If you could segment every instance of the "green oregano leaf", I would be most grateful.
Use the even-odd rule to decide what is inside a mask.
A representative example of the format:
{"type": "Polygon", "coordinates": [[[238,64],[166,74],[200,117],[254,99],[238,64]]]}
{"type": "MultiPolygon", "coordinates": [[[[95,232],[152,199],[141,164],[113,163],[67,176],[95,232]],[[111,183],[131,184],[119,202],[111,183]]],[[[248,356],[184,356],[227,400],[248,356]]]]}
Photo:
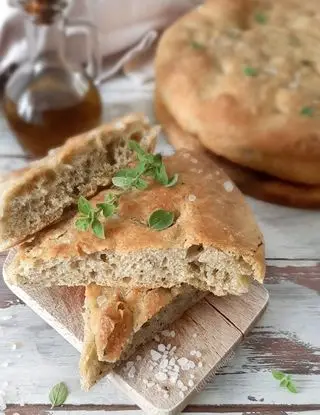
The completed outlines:
{"type": "Polygon", "coordinates": [[[148,226],[153,229],[159,231],[163,230],[169,227],[173,224],[174,220],[174,213],[163,209],[158,209],[151,213],[148,220],[148,226]]]}
{"type": "Polygon", "coordinates": [[[161,184],[168,187],[173,186],[177,183],[178,175],[174,176],[169,180],[165,165],[161,154],[154,154],[148,153],[136,142],[132,140],[129,140],[129,148],[136,152],[137,158],[139,162],[135,167],[122,169],[116,173],[112,180],[113,185],[127,191],[132,188],[136,188],[140,190],[145,190],[148,186],[148,182],[144,179],[148,177],[152,178],[161,184]]]}
{"type": "Polygon", "coordinates": [[[280,385],[281,387],[285,387],[289,392],[293,393],[297,393],[297,391],[296,387],[293,382],[291,378],[291,375],[288,375],[280,371],[274,370],[272,370],[272,375],[276,380],[280,380],[280,385]]]}
{"type": "Polygon", "coordinates": [[[51,408],[58,407],[56,406],[61,406],[66,400],[69,394],[67,386],[62,382],[61,382],[52,387],[52,388],[49,394],[49,399],[52,405],[51,408]]]}
{"type": "Polygon", "coordinates": [[[281,380],[286,376],[283,372],[275,370],[272,370],[272,375],[275,379],[280,380],[281,380]]]}
{"type": "Polygon", "coordinates": [[[89,229],[90,225],[90,219],[88,218],[84,218],[84,217],[76,220],[75,225],[77,229],[77,230],[82,231],[87,231],[89,229]]]}
{"type": "Polygon", "coordinates": [[[254,17],[256,22],[260,24],[266,24],[268,19],[267,20],[267,16],[263,13],[261,12],[257,12],[259,13],[256,13],[254,17]]]}
{"type": "Polygon", "coordinates": [[[175,174],[170,178],[165,186],[167,187],[171,187],[175,186],[178,180],[179,175],[177,173],[175,174]]]}
{"type": "Polygon", "coordinates": [[[301,115],[306,117],[310,117],[310,118],[314,116],[314,111],[315,111],[313,107],[307,106],[305,106],[301,108],[300,113],[301,115]]]}
{"type": "Polygon", "coordinates": [[[202,44],[194,40],[191,43],[192,48],[197,50],[201,50],[205,49],[205,46],[202,44]]]}
{"type": "Polygon", "coordinates": [[[258,69],[255,68],[250,66],[245,66],[247,67],[244,67],[243,71],[246,76],[250,77],[254,77],[258,76],[258,69]]]}
{"type": "Polygon", "coordinates": [[[84,215],[89,215],[93,208],[92,207],[90,203],[85,197],[81,196],[80,196],[78,200],[78,211],[84,215]]]}
{"type": "Polygon", "coordinates": [[[290,391],[292,393],[298,393],[298,392],[295,385],[290,381],[287,385],[286,388],[287,386],[288,391],[290,391]]]}
{"type": "Polygon", "coordinates": [[[92,228],[94,235],[101,239],[105,239],[104,227],[102,223],[97,219],[95,218],[92,224],[92,228]]]}

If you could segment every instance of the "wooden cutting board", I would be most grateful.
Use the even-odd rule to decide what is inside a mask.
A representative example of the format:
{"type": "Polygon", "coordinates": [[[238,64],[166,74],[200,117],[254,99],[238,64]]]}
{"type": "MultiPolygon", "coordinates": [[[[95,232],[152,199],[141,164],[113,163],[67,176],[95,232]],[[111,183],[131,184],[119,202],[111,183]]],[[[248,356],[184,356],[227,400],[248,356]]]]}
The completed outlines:
{"type": "MultiPolygon", "coordinates": [[[[249,293],[240,297],[215,297],[211,294],[184,314],[182,318],[174,323],[152,341],[138,350],[135,355],[109,375],[110,379],[120,387],[147,415],[171,415],[178,414],[188,403],[192,399],[193,395],[203,389],[207,382],[213,378],[216,371],[233,357],[235,348],[242,340],[263,312],[267,304],[269,295],[266,289],[261,285],[253,284],[249,293]],[[172,357],[179,368],[178,378],[174,384],[171,379],[165,379],[161,365],[165,365],[172,357]],[[161,355],[158,361],[154,360],[158,356],[155,351],[161,355]]],[[[22,300],[78,350],[81,350],[83,329],[82,310],[84,291],[84,287],[63,287],[41,288],[27,286],[19,287],[7,283],[8,287],[22,300]]],[[[3,272],[5,280],[5,266],[3,272]]]]}

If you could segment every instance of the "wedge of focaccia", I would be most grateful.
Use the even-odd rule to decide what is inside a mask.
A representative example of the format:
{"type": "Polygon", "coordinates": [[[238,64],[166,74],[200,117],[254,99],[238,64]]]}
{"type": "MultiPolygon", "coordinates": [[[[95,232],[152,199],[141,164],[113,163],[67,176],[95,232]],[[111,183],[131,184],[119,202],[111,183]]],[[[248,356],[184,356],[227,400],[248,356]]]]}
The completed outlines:
{"type": "Polygon", "coordinates": [[[91,283],[86,289],[84,320],[85,320],[84,342],[80,362],[80,370],[82,387],[87,390],[102,377],[111,371],[114,366],[129,358],[139,346],[151,340],[156,333],[162,330],[169,324],[177,319],[191,306],[204,297],[206,293],[197,290],[191,286],[183,285],[179,287],[151,289],[131,288],[119,288],[103,287],[91,283]]]}
{"type": "MultiPolygon", "coordinates": [[[[94,283],[104,286],[114,286],[155,288],[162,287],[168,288],[185,283],[205,291],[210,291],[216,295],[237,294],[247,292],[249,283],[253,279],[263,282],[265,268],[263,239],[252,213],[243,196],[226,175],[208,158],[199,154],[183,151],[164,159],[169,177],[179,174],[177,185],[169,188],[154,182],[145,191],[135,190],[122,194],[119,200],[118,214],[110,219],[102,219],[106,237],[102,239],[97,238],[91,231],[81,232],[75,228],[75,217],[68,220],[40,233],[35,239],[20,246],[6,270],[9,282],[13,284],[35,284],[39,286],[64,285],[86,285],[94,283]],[[156,209],[164,209],[174,213],[174,224],[160,232],[148,227],[148,218],[156,209]]],[[[93,204],[101,202],[109,191],[101,193],[91,200],[93,204]]]]}
{"type": "Polygon", "coordinates": [[[109,186],[114,173],[135,159],[135,155],[128,148],[127,144],[129,139],[137,140],[143,148],[149,151],[153,150],[159,128],[150,126],[145,116],[137,114],[132,114],[78,136],[69,139],[63,146],[51,151],[47,157],[32,163],[26,168],[14,172],[0,179],[0,251],[17,244],[50,224],[59,220],[68,208],[77,202],[79,195],[90,196],[96,194],[99,188],[109,186]]]}

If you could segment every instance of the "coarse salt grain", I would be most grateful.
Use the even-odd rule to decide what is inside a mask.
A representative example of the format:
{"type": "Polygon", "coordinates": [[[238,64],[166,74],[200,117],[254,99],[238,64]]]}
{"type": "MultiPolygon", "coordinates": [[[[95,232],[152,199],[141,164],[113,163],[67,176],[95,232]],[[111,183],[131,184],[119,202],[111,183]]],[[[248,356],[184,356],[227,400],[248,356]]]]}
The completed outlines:
{"type": "Polygon", "coordinates": [[[158,351],[161,352],[165,352],[166,350],[166,346],[163,344],[159,344],[158,347],[158,351]]]}
{"type": "Polygon", "coordinates": [[[190,350],[190,354],[191,356],[195,356],[196,355],[196,351],[194,350],[192,350],[191,352],[190,350]]]}
{"type": "Polygon", "coordinates": [[[163,359],[160,363],[159,367],[161,368],[159,369],[163,369],[167,368],[168,364],[168,359],[163,359]]]}
{"type": "Polygon", "coordinates": [[[165,399],[169,397],[169,393],[167,391],[166,393],[165,391],[164,396],[165,399]]]}
{"type": "Polygon", "coordinates": [[[278,71],[276,67],[267,67],[264,69],[265,73],[272,75],[277,75],[278,71]]]}
{"type": "Polygon", "coordinates": [[[117,129],[122,129],[126,126],[125,125],[123,122],[119,121],[118,121],[114,123],[114,128],[117,129]]]}
{"type": "Polygon", "coordinates": [[[102,295],[100,296],[98,296],[96,300],[98,307],[101,308],[107,305],[108,302],[106,297],[102,295]]]}
{"type": "Polygon", "coordinates": [[[232,182],[230,181],[225,181],[223,185],[225,190],[228,192],[231,192],[234,188],[234,186],[232,182]]]}
{"type": "Polygon", "coordinates": [[[12,414],[14,415],[20,415],[20,414],[16,412],[14,413],[12,414]]]}
{"type": "Polygon", "coordinates": [[[129,371],[128,373],[128,377],[130,378],[134,378],[136,371],[135,367],[133,366],[132,366],[129,371]]]}
{"type": "Polygon", "coordinates": [[[194,158],[191,158],[190,160],[193,164],[197,164],[198,163],[198,159],[194,158]]]}
{"type": "Polygon", "coordinates": [[[155,335],[154,338],[155,341],[160,342],[160,338],[159,335],[155,335]]]}
{"type": "Polygon", "coordinates": [[[136,356],[136,361],[141,361],[142,359],[143,358],[139,355],[136,356]]]}
{"type": "Polygon", "coordinates": [[[17,344],[15,343],[14,342],[11,346],[11,350],[13,350],[13,351],[17,349],[17,344]]]}
{"type": "Polygon", "coordinates": [[[170,337],[171,335],[169,330],[164,330],[160,333],[165,337],[170,337]]]}
{"type": "Polygon", "coordinates": [[[184,386],[183,382],[180,380],[178,380],[177,383],[177,387],[180,389],[184,386]]]}
{"type": "Polygon", "coordinates": [[[197,358],[200,358],[202,355],[200,351],[196,351],[196,354],[195,354],[197,358]]]}
{"type": "Polygon", "coordinates": [[[184,386],[180,389],[183,391],[187,391],[189,389],[185,386],[184,386]]]}
{"type": "Polygon", "coordinates": [[[0,320],[5,321],[7,321],[13,318],[13,316],[12,315],[8,315],[6,316],[2,316],[1,315],[0,320]]]}
{"type": "Polygon", "coordinates": [[[199,362],[198,365],[199,368],[202,368],[203,366],[202,362],[199,362]]]}
{"type": "Polygon", "coordinates": [[[195,338],[197,338],[197,334],[195,332],[192,337],[195,338]]]}
{"type": "Polygon", "coordinates": [[[161,357],[161,354],[157,351],[153,349],[150,352],[152,360],[154,361],[158,361],[161,357]]]}
{"type": "Polygon", "coordinates": [[[151,381],[147,383],[147,387],[150,388],[154,386],[155,384],[155,382],[151,381]]]}
{"type": "Polygon", "coordinates": [[[167,380],[168,378],[167,374],[166,374],[162,372],[158,372],[155,376],[155,377],[157,380],[162,382],[163,381],[167,380]]]}
{"type": "Polygon", "coordinates": [[[179,394],[180,397],[183,398],[184,398],[185,395],[183,391],[180,391],[179,394]]]}
{"type": "Polygon", "coordinates": [[[170,333],[170,337],[174,338],[176,335],[175,331],[172,330],[170,333]]]}
{"type": "Polygon", "coordinates": [[[126,370],[128,370],[134,366],[134,362],[132,361],[128,361],[126,364],[126,370]]]}
{"type": "Polygon", "coordinates": [[[167,350],[169,351],[171,348],[171,344],[169,343],[166,347],[167,350]]]}
{"type": "Polygon", "coordinates": [[[191,387],[195,386],[194,385],[194,381],[193,380],[189,380],[188,382],[188,386],[191,387]]]}
{"type": "Polygon", "coordinates": [[[197,199],[195,195],[193,194],[189,194],[188,196],[188,200],[189,202],[193,202],[197,199]]]}
{"type": "Polygon", "coordinates": [[[193,379],[194,379],[195,376],[192,374],[190,374],[190,378],[193,379]]]}
{"type": "Polygon", "coordinates": [[[147,385],[148,384],[148,380],[147,379],[143,379],[143,384],[147,385]]]}

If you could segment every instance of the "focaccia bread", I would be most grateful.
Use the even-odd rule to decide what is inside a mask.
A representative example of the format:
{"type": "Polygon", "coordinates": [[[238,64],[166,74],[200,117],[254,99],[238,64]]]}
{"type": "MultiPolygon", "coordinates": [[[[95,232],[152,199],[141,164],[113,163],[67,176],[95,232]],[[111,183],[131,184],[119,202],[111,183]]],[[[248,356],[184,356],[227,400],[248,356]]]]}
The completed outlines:
{"type": "Polygon", "coordinates": [[[135,155],[127,147],[128,140],[133,139],[139,142],[141,146],[147,150],[152,151],[159,128],[150,126],[145,116],[137,114],[132,114],[78,136],[69,139],[63,146],[51,151],[47,157],[32,163],[27,168],[19,170],[1,178],[0,189],[0,251],[17,244],[60,218],[70,206],[74,205],[80,195],[91,196],[98,192],[99,188],[110,185],[112,177],[116,171],[135,159],[135,155]]]}
{"type": "Polygon", "coordinates": [[[139,346],[152,340],[153,336],[182,315],[188,309],[207,294],[197,290],[191,286],[185,285],[178,287],[174,287],[170,289],[160,288],[154,290],[137,288],[119,288],[103,287],[92,284],[86,287],[86,293],[84,319],[85,321],[84,340],[80,363],[80,371],[82,387],[87,390],[102,377],[111,371],[114,366],[129,358],[139,346]]]}
{"type": "Polygon", "coordinates": [[[318,0],[301,1],[297,0],[208,0],[201,6],[184,16],[166,30],[159,43],[155,64],[157,89],[162,101],[179,126],[186,132],[194,134],[207,149],[234,162],[288,181],[313,185],[320,185],[320,56],[318,52],[320,38],[319,19],[320,9],[318,0]]]}
{"type": "MultiPolygon", "coordinates": [[[[176,174],[180,176],[176,185],[169,188],[154,182],[144,191],[135,190],[121,194],[117,215],[103,222],[106,238],[100,240],[91,231],[81,232],[75,228],[75,218],[70,219],[38,234],[33,240],[19,246],[6,271],[10,284],[35,284],[39,286],[64,285],[87,285],[93,282],[100,285],[155,288],[160,287],[168,288],[184,283],[190,284],[199,289],[210,291],[216,295],[239,294],[247,291],[249,282],[253,279],[262,282],[265,270],[263,238],[252,213],[243,196],[226,175],[208,157],[183,151],[163,159],[170,177],[176,174]],[[150,214],[160,208],[174,213],[175,220],[172,226],[161,231],[152,230],[147,224],[150,214]]],[[[90,201],[94,204],[103,201],[109,190],[101,192],[90,201]]]]}
{"type": "Polygon", "coordinates": [[[209,153],[196,136],[184,131],[175,121],[164,106],[160,99],[158,94],[155,95],[154,107],[157,119],[163,128],[170,143],[177,149],[186,149],[207,154],[217,165],[223,169],[234,182],[242,192],[255,198],[269,202],[295,207],[313,209],[318,209],[320,206],[320,185],[306,185],[288,182],[278,179],[267,174],[243,167],[213,153],[209,153]]]}

